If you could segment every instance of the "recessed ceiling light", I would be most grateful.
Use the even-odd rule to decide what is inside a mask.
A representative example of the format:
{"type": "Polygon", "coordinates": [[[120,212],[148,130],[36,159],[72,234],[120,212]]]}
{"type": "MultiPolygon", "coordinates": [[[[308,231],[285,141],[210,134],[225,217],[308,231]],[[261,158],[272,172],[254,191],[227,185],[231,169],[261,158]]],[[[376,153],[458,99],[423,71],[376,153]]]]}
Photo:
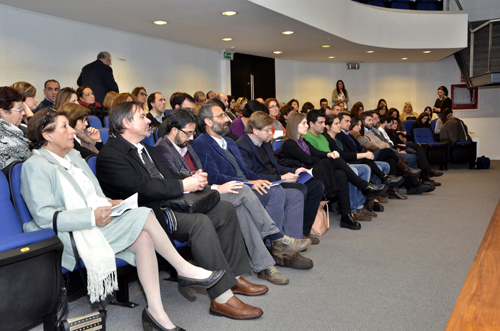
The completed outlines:
{"type": "Polygon", "coordinates": [[[230,38],[224,38],[221,40],[226,41],[231,41],[234,39],[230,38]]]}
{"type": "Polygon", "coordinates": [[[371,54],[375,52],[376,51],[365,51],[365,53],[371,54]]]}
{"type": "Polygon", "coordinates": [[[168,22],[164,21],[159,20],[157,21],[152,22],[157,25],[166,25],[167,23],[168,22]]]}
{"type": "Polygon", "coordinates": [[[336,56],[330,56],[327,58],[332,59],[336,58],[334,57],[336,56]]]}
{"type": "Polygon", "coordinates": [[[283,31],[282,34],[285,35],[290,35],[294,33],[294,31],[283,31]]]}
{"type": "Polygon", "coordinates": [[[284,52],[280,51],[273,51],[274,54],[281,54],[284,52]]]}
{"type": "Polygon", "coordinates": [[[428,54],[432,52],[430,51],[423,51],[424,54],[428,54]]]}
{"type": "Polygon", "coordinates": [[[235,11],[226,11],[221,13],[223,14],[221,15],[228,16],[233,16],[237,14],[235,11]]]}
{"type": "Polygon", "coordinates": [[[408,58],[407,57],[403,57],[403,58],[400,59],[402,60],[408,60],[408,58]]]}
{"type": "Polygon", "coordinates": [[[331,46],[329,45],[323,45],[320,47],[324,48],[328,48],[331,46]]]}

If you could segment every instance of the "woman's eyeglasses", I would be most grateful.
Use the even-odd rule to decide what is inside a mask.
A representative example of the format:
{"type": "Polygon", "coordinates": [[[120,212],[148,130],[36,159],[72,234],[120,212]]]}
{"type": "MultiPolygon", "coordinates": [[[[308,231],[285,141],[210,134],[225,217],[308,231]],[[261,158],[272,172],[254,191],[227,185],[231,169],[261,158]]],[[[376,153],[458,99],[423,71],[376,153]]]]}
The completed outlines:
{"type": "Polygon", "coordinates": [[[51,111],[58,113],[57,112],[55,109],[51,108],[49,108],[46,115],[45,115],[44,119],[42,123],[41,129],[43,130],[45,126],[49,115],[51,111]]]}

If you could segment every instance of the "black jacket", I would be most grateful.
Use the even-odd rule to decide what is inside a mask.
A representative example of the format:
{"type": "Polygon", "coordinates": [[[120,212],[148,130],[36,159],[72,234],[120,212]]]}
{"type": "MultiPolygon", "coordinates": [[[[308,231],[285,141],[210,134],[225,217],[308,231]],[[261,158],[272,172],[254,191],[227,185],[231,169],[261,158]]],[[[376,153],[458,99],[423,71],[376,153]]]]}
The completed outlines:
{"type": "Polygon", "coordinates": [[[102,104],[104,99],[106,95],[109,91],[114,91],[119,92],[118,86],[115,80],[113,75],[113,71],[111,67],[105,64],[101,60],[97,60],[83,67],[79,77],[78,76],[77,82],[78,86],[87,86],[91,88],[94,94],[96,101],[102,104]]]}

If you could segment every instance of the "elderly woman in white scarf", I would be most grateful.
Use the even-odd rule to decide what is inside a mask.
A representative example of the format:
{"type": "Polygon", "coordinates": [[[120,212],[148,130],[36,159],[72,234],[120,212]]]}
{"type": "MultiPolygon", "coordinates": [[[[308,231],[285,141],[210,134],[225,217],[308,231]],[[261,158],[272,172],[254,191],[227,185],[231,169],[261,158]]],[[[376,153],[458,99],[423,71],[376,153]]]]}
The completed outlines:
{"type": "Polygon", "coordinates": [[[13,161],[24,161],[32,154],[28,148],[29,141],[24,134],[26,127],[21,124],[24,114],[23,103],[25,99],[23,95],[11,87],[0,87],[0,169],[5,172],[13,161]]]}
{"type": "Polygon", "coordinates": [[[178,254],[150,209],[141,207],[127,211],[119,216],[111,217],[111,207],[119,204],[122,200],[108,200],[104,195],[95,176],[77,151],[73,149],[75,130],[70,126],[66,113],[48,109],[39,112],[32,118],[27,132],[33,154],[23,165],[21,177],[21,192],[34,220],[24,225],[24,231],[33,231],[43,228],[53,228],[53,217],[55,212],[60,211],[57,217],[58,235],[64,245],[62,267],[73,271],[75,264],[69,232],[73,233],[78,251],[87,269],[88,277],[88,291],[91,302],[102,300],[117,288],[115,256],[137,266],[138,275],[145,292],[148,306],[143,312],[142,319],[145,328],[161,330],[183,330],[172,323],[164,310],[160,294],[158,269],[155,251],[167,260],[179,273],[179,286],[201,286],[207,288],[216,284],[222,277],[224,270],[210,271],[191,265],[178,254]]]}

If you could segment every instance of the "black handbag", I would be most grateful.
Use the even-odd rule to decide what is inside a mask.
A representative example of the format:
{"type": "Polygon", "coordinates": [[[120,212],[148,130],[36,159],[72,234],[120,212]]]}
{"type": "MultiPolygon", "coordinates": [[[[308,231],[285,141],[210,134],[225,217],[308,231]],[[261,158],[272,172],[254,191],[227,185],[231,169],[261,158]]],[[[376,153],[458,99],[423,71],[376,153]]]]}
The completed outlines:
{"type": "MultiPolygon", "coordinates": [[[[56,320],[56,330],[65,331],[106,331],[106,310],[101,300],[99,303],[102,309],[97,312],[83,316],[70,319],[63,319],[66,317],[68,309],[68,302],[66,286],[63,284],[62,292],[60,317],[56,320]]],[[[84,283],[87,287],[87,283],[83,273],[83,270],[77,248],[74,240],[73,233],[69,231],[73,251],[78,268],[79,273],[84,283]]],[[[55,211],[53,218],[53,228],[55,233],[57,234],[57,217],[60,211],[55,211]]]]}
{"type": "Polygon", "coordinates": [[[174,211],[185,213],[200,213],[205,214],[209,212],[220,200],[220,195],[218,191],[209,189],[204,189],[203,191],[193,192],[183,195],[177,198],[172,199],[163,201],[160,206],[163,209],[168,208],[174,211]]]}

